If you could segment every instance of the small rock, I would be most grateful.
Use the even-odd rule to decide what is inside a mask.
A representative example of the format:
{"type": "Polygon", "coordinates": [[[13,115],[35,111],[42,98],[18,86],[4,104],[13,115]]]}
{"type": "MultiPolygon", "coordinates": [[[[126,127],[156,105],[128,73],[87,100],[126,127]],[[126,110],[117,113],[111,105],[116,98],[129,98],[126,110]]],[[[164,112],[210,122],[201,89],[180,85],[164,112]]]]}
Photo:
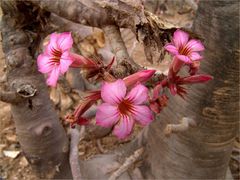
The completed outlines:
{"type": "Polygon", "coordinates": [[[15,159],[20,153],[20,151],[12,151],[4,150],[3,152],[4,156],[9,157],[15,159]]]}
{"type": "Polygon", "coordinates": [[[24,157],[25,156],[21,157],[21,159],[19,163],[22,167],[25,167],[29,164],[26,158],[24,157]]]}

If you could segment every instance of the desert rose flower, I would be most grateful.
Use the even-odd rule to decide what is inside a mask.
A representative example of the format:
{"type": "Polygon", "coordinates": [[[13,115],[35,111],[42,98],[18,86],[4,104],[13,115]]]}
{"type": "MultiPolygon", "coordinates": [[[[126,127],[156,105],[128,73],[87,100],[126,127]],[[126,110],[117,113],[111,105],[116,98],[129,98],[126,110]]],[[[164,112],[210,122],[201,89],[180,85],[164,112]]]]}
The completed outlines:
{"type": "Polygon", "coordinates": [[[135,121],[142,125],[146,125],[150,123],[153,119],[152,113],[148,107],[144,104],[148,98],[148,90],[144,85],[139,84],[132,88],[130,92],[127,95],[127,88],[123,80],[117,80],[117,81],[110,83],[105,82],[101,89],[101,96],[104,102],[104,103],[99,106],[96,113],[96,124],[103,127],[110,127],[114,126],[113,132],[118,138],[122,139],[128,136],[131,132],[133,128],[135,121]]]}
{"type": "MultiPolygon", "coordinates": [[[[73,128],[75,124],[82,125],[88,124],[88,120],[82,116],[90,107],[100,99],[101,99],[101,91],[99,90],[94,90],[96,91],[91,91],[86,94],[88,95],[84,97],[83,100],[78,106],[75,110],[73,114],[69,115],[66,117],[66,121],[70,122],[70,123],[73,128]]],[[[129,88],[135,85],[137,84],[135,83],[144,83],[154,75],[155,71],[156,70],[143,70],[128,76],[123,79],[124,82],[127,88],[129,88]]],[[[111,66],[111,62],[110,64],[107,66],[111,66]]]]}
{"type": "Polygon", "coordinates": [[[72,37],[70,32],[66,32],[64,33],[52,33],[50,36],[50,40],[48,44],[47,44],[43,53],[39,55],[37,59],[38,69],[41,73],[45,73],[48,74],[47,84],[55,87],[59,76],[63,74],[68,70],[69,66],[73,63],[73,59],[70,54],[70,48],[72,47],[73,41],[72,37]]]}
{"type": "Polygon", "coordinates": [[[193,39],[189,39],[189,34],[181,30],[176,30],[174,33],[172,42],[167,44],[164,48],[171,54],[174,56],[173,59],[173,68],[176,73],[181,67],[184,63],[188,64],[192,64],[194,61],[198,61],[202,59],[202,57],[199,53],[199,52],[204,50],[204,47],[200,40],[193,39]]]}

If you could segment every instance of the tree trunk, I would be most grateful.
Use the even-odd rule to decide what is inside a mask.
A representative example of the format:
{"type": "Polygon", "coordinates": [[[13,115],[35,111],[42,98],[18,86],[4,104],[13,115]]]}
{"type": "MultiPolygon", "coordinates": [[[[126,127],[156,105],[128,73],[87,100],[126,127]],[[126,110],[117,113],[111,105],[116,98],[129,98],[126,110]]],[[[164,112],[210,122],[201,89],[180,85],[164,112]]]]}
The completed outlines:
{"type": "Polygon", "coordinates": [[[155,122],[151,124],[148,132],[147,149],[148,158],[144,165],[144,170],[143,172],[145,176],[160,179],[224,179],[228,165],[232,148],[239,126],[239,88],[238,90],[239,77],[239,1],[229,1],[200,1],[198,12],[194,25],[194,29],[195,33],[200,34],[205,40],[206,51],[201,65],[204,72],[214,76],[214,80],[206,84],[192,86],[185,101],[179,97],[175,97],[170,100],[168,107],[163,110],[155,122]],[[166,137],[163,131],[168,123],[174,124],[178,123],[182,117],[192,117],[197,123],[197,127],[191,128],[187,131],[166,137]]]}
{"type": "Polygon", "coordinates": [[[59,121],[58,117],[49,98],[48,91],[43,76],[36,70],[36,59],[34,57],[40,42],[44,35],[41,30],[45,20],[47,20],[48,14],[26,2],[12,1],[5,0],[7,1],[1,1],[1,7],[3,11],[2,24],[2,28],[3,50],[6,56],[6,63],[7,69],[6,73],[7,77],[7,90],[15,96],[11,99],[1,98],[1,100],[5,100],[11,103],[11,111],[15,124],[18,137],[22,151],[37,174],[41,178],[50,178],[54,176],[58,170],[64,169],[64,177],[68,179],[72,175],[66,172],[69,170],[68,155],[69,149],[68,140],[65,132],[59,121]]]}

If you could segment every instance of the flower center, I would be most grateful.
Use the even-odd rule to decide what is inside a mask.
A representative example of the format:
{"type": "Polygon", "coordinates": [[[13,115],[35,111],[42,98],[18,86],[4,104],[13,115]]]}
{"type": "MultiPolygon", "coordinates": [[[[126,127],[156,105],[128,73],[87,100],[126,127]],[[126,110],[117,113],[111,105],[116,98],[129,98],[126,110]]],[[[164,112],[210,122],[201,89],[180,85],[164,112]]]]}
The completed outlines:
{"type": "Polygon", "coordinates": [[[181,55],[184,55],[188,56],[190,54],[191,50],[192,49],[187,46],[182,46],[184,47],[180,47],[179,52],[181,55]]]}
{"type": "Polygon", "coordinates": [[[132,102],[127,99],[124,99],[123,102],[122,100],[118,106],[118,108],[121,114],[128,115],[130,114],[128,113],[131,113],[134,109],[132,103],[132,102]]]}
{"type": "Polygon", "coordinates": [[[51,52],[53,57],[50,59],[55,63],[59,63],[60,61],[61,55],[62,57],[62,52],[57,49],[53,48],[52,47],[51,52]]]}

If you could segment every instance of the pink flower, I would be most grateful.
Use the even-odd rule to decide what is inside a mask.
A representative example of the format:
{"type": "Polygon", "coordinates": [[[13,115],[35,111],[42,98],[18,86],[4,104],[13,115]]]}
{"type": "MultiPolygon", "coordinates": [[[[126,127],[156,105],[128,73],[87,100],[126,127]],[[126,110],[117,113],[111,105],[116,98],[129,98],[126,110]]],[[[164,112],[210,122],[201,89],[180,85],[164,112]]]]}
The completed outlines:
{"type": "Polygon", "coordinates": [[[153,119],[153,115],[149,108],[145,105],[142,104],[148,100],[148,89],[144,86],[140,84],[136,85],[126,96],[127,88],[123,80],[118,80],[112,83],[104,83],[101,89],[101,96],[104,102],[104,103],[99,106],[97,110],[96,117],[96,124],[97,124],[103,127],[110,127],[114,126],[113,132],[118,138],[122,139],[128,136],[131,132],[134,126],[135,120],[142,125],[146,125],[150,123],[153,119]]]}
{"type": "Polygon", "coordinates": [[[193,63],[193,61],[201,60],[202,58],[202,56],[197,52],[205,50],[204,49],[204,47],[200,40],[193,39],[189,40],[189,34],[179,29],[174,32],[173,39],[172,43],[167,44],[164,48],[174,56],[174,58],[176,58],[184,62],[185,63],[189,64],[193,63]]]}
{"type": "MultiPolygon", "coordinates": [[[[87,93],[88,95],[84,97],[82,102],[81,102],[75,110],[73,114],[69,115],[66,117],[66,121],[70,122],[71,126],[74,127],[76,123],[77,124],[80,125],[84,125],[88,123],[88,120],[82,116],[90,107],[100,99],[101,99],[101,91],[99,90],[94,90],[96,91],[91,91],[87,93]]],[[[143,70],[126,77],[123,80],[127,88],[132,87],[134,84],[135,86],[137,82],[143,83],[147,81],[155,72],[155,70],[143,70]]],[[[80,62],[81,59],[76,57],[72,65],[70,66],[72,67],[76,60],[77,59],[79,59],[77,63],[80,62]]],[[[106,69],[112,65],[112,61],[110,64],[106,66],[106,69]]],[[[90,68],[90,67],[91,66],[87,67],[90,68]]]]}
{"type": "Polygon", "coordinates": [[[46,45],[45,50],[43,53],[38,56],[37,62],[38,66],[38,70],[42,73],[44,73],[48,74],[47,84],[51,86],[56,86],[56,85],[59,75],[63,74],[68,70],[69,66],[73,63],[73,59],[71,56],[69,51],[72,46],[73,42],[73,40],[70,32],[67,32],[63,33],[59,33],[61,34],[53,33],[51,34],[49,43],[46,45]]]}

